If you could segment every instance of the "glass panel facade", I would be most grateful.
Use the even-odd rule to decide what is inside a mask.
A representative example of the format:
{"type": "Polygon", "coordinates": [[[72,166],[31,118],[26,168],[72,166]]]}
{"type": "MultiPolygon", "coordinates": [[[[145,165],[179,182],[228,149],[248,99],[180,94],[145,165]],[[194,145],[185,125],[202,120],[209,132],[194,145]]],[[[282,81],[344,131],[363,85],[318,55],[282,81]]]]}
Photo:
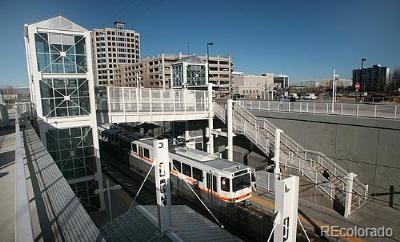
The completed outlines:
{"type": "MultiPolygon", "coordinates": [[[[66,179],[74,179],[94,175],[96,171],[96,160],[93,142],[92,130],[88,125],[83,127],[61,129],[51,129],[46,132],[46,137],[47,149],[66,179]]],[[[90,210],[98,208],[98,198],[93,192],[97,187],[94,179],[86,182],[82,182],[71,185],[72,188],[80,199],[83,205],[90,210]]]]}
{"type": "Polygon", "coordinates": [[[71,35],[48,33],[37,33],[35,36],[35,41],[37,61],[39,71],[43,73],[85,73],[87,70],[85,42],[85,37],[78,35],[71,35]]]}
{"type": "Polygon", "coordinates": [[[172,72],[173,77],[172,84],[173,87],[181,87],[183,84],[183,66],[181,65],[174,65],[173,64],[172,69],[173,74],[172,72]]]}
{"type": "Polygon", "coordinates": [[[91,212],[92,211],[97,211],[100,207],[99,197],[98,196],[94,194],[94,190],[97,189],[97,185],[96,181],[92,180],[91,181],[87,181],[73,184],[70,185],[72,189],[75,193],[78,198],[87,211],[91,212]]]}
{"type": "Polygon", "coordinates": [[[88,82],[86,79],[45,79],[40,81],[40,87],[42,103],[43,116],[48,117],[61,117],[72,116],[89,115],[91,110],[90,109],[90,104],[88,82]]]}
{"type": "Polygon", "coordinates": [[[206,85],[206,76],[205,72],[206,70],[204,65],[187,65],[187,85],[189,86],[193,86],[206,85]]]}

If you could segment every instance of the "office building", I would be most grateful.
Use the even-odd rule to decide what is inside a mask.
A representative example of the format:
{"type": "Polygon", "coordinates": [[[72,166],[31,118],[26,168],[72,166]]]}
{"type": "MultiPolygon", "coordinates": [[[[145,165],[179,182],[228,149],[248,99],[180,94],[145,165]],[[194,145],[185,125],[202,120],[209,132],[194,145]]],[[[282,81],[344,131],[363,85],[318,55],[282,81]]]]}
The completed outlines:
{"type": "Polygon", "coordinates": [[[260,75],[264,76],[268,76],[272,75],[274,78],[274,83],[278,84],[277,85],[277,88],[281,89],[285,89],[289,88],[289,76],[287,75],[281,74],[267,73],[263,73],[260,75]]]}
{"type": "Polygon", "coordinates": [[[233,72],[232,85],[233,93],[237,96],[239,95],[240,97],[250,99],[265,99],[270,94],[267,92],[271,92],[275,88],[277,84],[274,84],[274,76],[266,74],[262,76],[252,75],[246,75],[241,72],[233,72]]]}
{"type": "Polygon", "coordinates": [[[41,140],[53,158],[66,179],[84,207],[89,211],[97,210],[104,207],[104,196],[94,194],[94,189],[102,189],[103,185],[98,142],[95,101],[94,94],[94,82],[91,49],[92,49],[90,32],[82,27],[61,16],[24,26],[24,34],[31,100],[37,114],[39,131],[41,140]]]}
{"type": "MultiPolygon", "coordinates": [[[[115,85],[120,86],[129,86],[134,87],[138,85],[151,88],[171,88],[171,68],[172,64],[178,62],[180,59],[189,57],[192,55],[184,55],[180,53],[176,55],[168,54],[162,54],[158,56],[143,58],[140,62],[121,65],[117,66],[116,71],[115,85]]],[[[219,86],[217,89],[219,96],[226,96],[229,92],[230,83],[232,68],[232,61],[230,56],[226,57],[216,56],[210,56],[209,59],[209,73],[208,71],[209,82],[219,86]]],[[[207,56],[195,56],[203,61],[207,63],[207,56]]]]}
{"type": "Polygon", "coordinates": [[[92,32],[93,56],[94,60],[94,69],[96,85],[99,86],[103,86],[114,85],[115,79],[115,70],[118,65],[125,64],[129,64],[139,62],[140,58],[140,33],[133,30],[125,29],[125,24],[121,22],[115,22],[115,28],[94,29],[92,32]]]}
{"type": "Polygon", "coordinates": [[[373,65],[372,67],[360,69],[353,69],[352,76],[352,80],[353,86],[357,83],[361,84],[360,85],[360,91],[380,91],[380,92],[384,91],[387,84],[387,82],[389,78],[389,68],[378,65],[373,65]]]}

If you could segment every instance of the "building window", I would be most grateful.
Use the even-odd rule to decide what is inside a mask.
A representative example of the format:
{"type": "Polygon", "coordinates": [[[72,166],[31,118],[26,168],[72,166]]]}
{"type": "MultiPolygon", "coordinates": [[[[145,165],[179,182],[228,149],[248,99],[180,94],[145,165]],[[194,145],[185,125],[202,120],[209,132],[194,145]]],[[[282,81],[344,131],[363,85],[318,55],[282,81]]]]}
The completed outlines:
{"type": "Polygon", "coordinates": [[[42,102],[42,106],[43,116],[48,117],[58,117],[71,116],[90,115],[90,103],[89,96],[88,81],[84,79],[45,79],[40,81],[40,89],[42,102]]]}
{"type": "Polygon", "coordinates": [[[85,37],[78,35],[70,35],[51,33],[35,33],[35,41],[38,70],[43,73],[85,73],[87,70],[86,56],[85,37]]]}
{"type": "Polygon", "coordinates": [[[173,160],[173,164],[175,168],[178,172],[181,172],[181,162],[177,161],[178,160],[173,160]]]}

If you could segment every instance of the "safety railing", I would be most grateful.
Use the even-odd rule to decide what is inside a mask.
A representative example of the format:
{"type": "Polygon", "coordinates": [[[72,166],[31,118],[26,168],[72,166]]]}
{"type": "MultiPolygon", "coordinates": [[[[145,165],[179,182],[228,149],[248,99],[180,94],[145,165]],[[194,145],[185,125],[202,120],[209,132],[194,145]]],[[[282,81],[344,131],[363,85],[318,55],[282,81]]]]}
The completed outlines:
{"type": "MultiPolygon", "coordinates": [[[[320,152],[312,151],[304,148],[286,134],[282,132],[281,137],[281,162],[286,167],[296,169],[308,178],[332,199],[336,197],[344,197],[346,181],[344,178],[347,174],[346,170],[339,166],[332,160],[320,152]],[[325,177],[323,173],[325,170],[334,178],[332,183],[325,177]]],[[[270,156],[274,146],[274,138],[277,127],[267,120],[256,118],[251,112],[239,105],[235,105],[233,116],[233,125],[236,132],[242,133],[261,150],[270,156]]],[[[362,205],[366,202],[368,193],[368,186],[358,180],[354,180],[353,191],[359,200],[358,206],[362,205]]],[[[225,121],[225,108],[215,103],[214,108],[215,115],[223,121],[225,121]]],[[[341,200],[342,206],[345,201],[341,200]]]]}
{"type": "Polygon", "coordinates": [[[123,87],[108,87],[108,112],[111,114],[144,116],[147,115],[168,115],[199,113],[207,114],[208,110],[208,92],[201,90],[173,89],[167,89],[165,90],[161,89],[145,88],[123,87]]]}
{"type": "Polygon", "coordinates": [[[169,89],[165,90],[161,89],[139,88],[123,87],[110,87],[109,90],[108,100],[109,104],[109,111],[114,112],[139,112],[143,113],[158,112],[196,112],[207,111],[207,105],[208,95],[207,91],[197,90],[190,90],[182,89],[178,90],[174,89],[169,89]]]}
{"type": "Polygon", "coordinates": [[[16,212],[15,229],[15,241],[19,242],[26,241],[34,241],[33,238],[31,219],[26,180],[25,171],[23,144],[22,142],[20,126],[20,116],[18,112],[16,112],[15,121],[15,133],[16,137],[15,141],[16,145],[15,150],[15,205],[16,212]]]}
{"type": "Polygon", "coordinates": [[[307,113],[312,114],[336,115],[343,116],[365,117],[372,118],[384,118],[391,119],[400,120],[400,114],[397,113],[400,111],[399,105],[379,104],[371,105],[373,104],[363,104],[341,103],[335,103],[332,110],[332,103],[314,102],[291,102],[269,101],[262,101],[240,100],[241,105],[248,109],[255,110],[261,110],[279,112],[307,113]]]}

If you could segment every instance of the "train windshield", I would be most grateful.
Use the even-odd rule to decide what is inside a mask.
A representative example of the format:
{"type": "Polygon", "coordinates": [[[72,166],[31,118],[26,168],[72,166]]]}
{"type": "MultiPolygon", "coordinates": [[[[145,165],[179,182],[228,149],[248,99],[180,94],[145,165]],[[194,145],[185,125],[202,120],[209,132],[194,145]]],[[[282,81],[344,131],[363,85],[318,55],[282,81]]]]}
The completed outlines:
{"type": "Polygon", "coordinates": [[[251,174],[247,173],[246,174],[238,176],[238,177],[233,178],[232,185],[233,183],[233,192],[235,192],[241,190],[241,189],[249,187],[251,183],[250,179],[250,175],[251,174]]]}

